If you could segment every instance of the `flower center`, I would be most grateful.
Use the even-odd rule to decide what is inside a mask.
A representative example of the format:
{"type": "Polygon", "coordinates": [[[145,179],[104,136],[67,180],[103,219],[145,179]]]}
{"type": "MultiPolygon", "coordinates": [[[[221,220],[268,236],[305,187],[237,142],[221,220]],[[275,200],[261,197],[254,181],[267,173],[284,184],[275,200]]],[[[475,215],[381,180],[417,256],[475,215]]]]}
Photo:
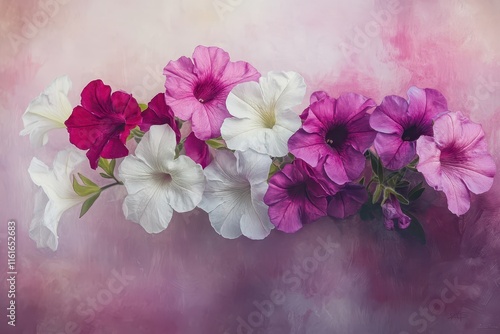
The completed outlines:
{"type": "Polygon", "coordinates": [[[306,182],[302,182],[300,183],[294,184],[294,185],[287,189],[287,193],[290,198],[292,198],[304,196],[305,192],[306,194],[307,185],[306,187],[306,182]]]}
{"type": "Polygon", "coordinates": [[[414,141],[418,139],[421,135],[422,134],[420,130],[416,125],[413,125],[404,130],[402,137],[403,141],[414,141]]]}
{"type": "Polygon", "coordinates": [[[172,180],[172,177],[170,173],[162,172],[156,172],[153,177],[156,182],[162,184],[160,185],[165,185],[169,184],[172,180]]]}
{"type": "Polygon", "coordinates": [[[222,89],[221,85],[218,81],[211,77],[210,77],[197,83],[194,89],[193,93],[196,99],[201,103],[207,103],[211,101],[219,95],[222,89]]]}
{"type": "Polygon", "coordinates": [[[262,123],[263,128],[267,128],[271,129],[275,126],[276,122],[275,106],[273,105],[265,109],[259,109],[259,113],[262,123]]]}
{"type": "Polygon", "coordinates": [[[447,147],[442,150],[441,149],[440,158],[440,163],[443,165],[451,167],[463,167],[464,163],[466,163],[468,159],[461,154],[461,150],[460,149],[453,146],[449,147],[447,147]]]}
{"type": "Polygon", "coordinates": [[[325,139],[325,141],[330,147],[335,148],[340,148],[346,141],[348,137],[348,131],[345,125],[336,125],[327,132],[325,139]]]}

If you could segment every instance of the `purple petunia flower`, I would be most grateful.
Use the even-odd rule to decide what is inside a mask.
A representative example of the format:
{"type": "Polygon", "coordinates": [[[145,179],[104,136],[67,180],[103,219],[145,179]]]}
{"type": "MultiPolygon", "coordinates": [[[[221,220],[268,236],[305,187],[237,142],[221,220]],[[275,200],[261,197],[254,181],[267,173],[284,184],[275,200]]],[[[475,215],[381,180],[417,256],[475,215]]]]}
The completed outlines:
{"type": "Polygon", "coordinates": [[[434,138],[427,136],[420,137],[417,141],[416,151],[420,158],[417,168],[424,176],[428,184],[436,189],[445,193],[450,211],[457,215],[461,215],[468,211],[470,204],[470,193],[479,194],[486,192],[491,188],[496,170],[494,160],[488,152],[486,143],[481,125],[474,123],[459,112],[450,112],[439,117],[435,120],[433,128],[434,138]]]}
{"type": "Polygon", "coordinates": [[[322,217],[326,216],[327,204],[327,194],[320,185],[311,176],[311,169],[303,160],[297,159],[291,164],[286,165],[283,169],[272,176],[269,181],[269,187],[267,192],[264,197],[265,204],[269,206],[269,215],[271,222],[275,225],[277,229],[288,233],[292,233],[302,228],[303,224],[312,222],[322,217]]]}
{"type": "Polygon", "coordinates": [[[170,61],[164,69],[166,77],[165,87],[166,91],[165,96],[166,102],[172,109],[177,117],[183,120],[191,120],[193,131],[198,139],[205,140],[221,136],[220,129],[225,118],[230,117],[225,103],[228,95],[232,88],[238,84],[243,82],[257,80],[260,76],[257,70],[246,62],[231,62],[228,53],[217,47],[198,46],[194,51],[192,60],[184,56],[175,61],[170,61]]]}
{"type": "Polygon", "coordinates": [[[387,230],[394,230],[394,220],[396,220],[400,229],[405,229],[409,226],[411,222],[411,218],[404,214],[401,209],[400,204],[396,197],[391,194],[390,196],[382,206],[382,211],[385,218],[384,224],[387,230]]]}
{"type": "Polygon", "coordinates": [[[304,120],[302,127],[290,138],[288,145],[291,153],[308,163],[313,167],[317,167],[320,163],[326,174],[331,181],[340,185],[353,180],[360,176],[365,166],[365,158],[363,154],[366,149],[372,145],[376,132],[369,126],[369,119],[370,115],[366,113],[367,109],[375,106],[375,102],[359,94],[349,93],[341,95],[337,100],[330,97],[324,92],[317,92],[313,94],[315,101],[304,112],[302,116],[304,120]]]}
{"type": "Polygon", "coordinates": [[[327,210],[327,214],[331,217],[338,218],[342,219],[350,216],[355,214],[368,199],[368,194],[364,186],[359,184],[353,183],[348,183],[343,186],[341,190],[334,195],[330,197],[328,206],[327,210]]]}
{"type": "Polygon", "coordinates": [[[152,125],[157,125],[168,124],[174,131],[176,135],[176,140],[178,144],[181,138],[180,131],[175,119],[173,112],[169,106],[165,102],[164,93],[158,93],[148,104],[148,108],[142,112],[142,122],[139,126],[141,130],[145,132],[149,130],[152,125]]]}
{"type": "Polygon", "coordinates": [[[433,136],[432,127],[432,120],[441,113],[447,111],[447,102],[444,96],[436,90],[430,89],[422,89],[415,87],[411,87],[407,93],[410,101],[398,96],[389,96],[385,97],[380,105],[374,111],[370,118],[370,126],[378,132],[374,142],[374,146],[384,166],[389,169],[396,170],[405,166],[415,158],[416,150],[416,141],[421,135],[429,136],[433,136]]]}

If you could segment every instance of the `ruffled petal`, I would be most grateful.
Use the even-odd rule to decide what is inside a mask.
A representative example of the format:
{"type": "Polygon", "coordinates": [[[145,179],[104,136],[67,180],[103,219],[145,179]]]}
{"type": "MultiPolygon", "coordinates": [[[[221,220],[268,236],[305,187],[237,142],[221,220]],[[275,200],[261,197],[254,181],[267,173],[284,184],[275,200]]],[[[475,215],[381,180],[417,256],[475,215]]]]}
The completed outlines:
{"type": "Polygon", "coordinates": [[[396,134],[390,134],[378,133],[374,142],[374,147],[382,162],[383,166],[391,170],[397,170],[407,165],[415,158],[416,152],[415,145],[416,147],[416,141],[403,141],[400,135],[396,134]]]}
{"type": "Polygon", "coordinates": [[[302,101],[306,92],[306,86],[303,77],[295,72],[269,72],[266,77],[261,77],[259,81],[264,101],[267,106],[274,106],[274,111],[282,111],[290,109],[300,104],[302,101]]]}
{"type": "Polygon", "coordinates": [[[341,120],[346,123],[350,122],[351,119],[356,117],[360,114],[364,114],[367,110],[376,106],[375,101],[362,95],[354,93],[346,93],[341,95],[337,100],[335,110],[335,118],[341,120]]]}
{"type": "Polygon", "coordinates": [[[408,123],[408,117],[407,113],[408,107],[408,103],[404,98],[394,95],[392,96],[386,96],[378,107],[372,112],[370,119],[370,126],[375,130],[382,133],[391,134],[397,134],[402,135],[404,130],[403,125],[408,123]]]}
{"type": "Polygon", "coordinates": [[[432,120],[440,114],[448,110],[446,98],[438,91],[433,89],[423,89],[413,86],[408,90],[407,94],[409,98],[408,116],[423,128],[432,127],[432,120]]]}
{"type": "Polygon", "coordinates": [[[72,108],[67,96],[72,84],[70,80],[67,76],[63,76],[56,79],[35,99],[29,105],[22,117],[24,128],[19,135],[30,135],[30,142],[35,147],[39,147],[45,145],[48,140],[48,132],[54,129],[65,127],[64,122],[68,119],[71,114],[72,108]]]}
{"type": "Polygon", "coordinates": [[[166,170],[171,176],[172,180],[165,190],[168,200],[169,205],[177,212],[187,212],[193,210],[201,201],[205,185],[205,179],[202,167],[189,158],[189,157],[181,155],[176,159],[165,164],[166,170]]]}

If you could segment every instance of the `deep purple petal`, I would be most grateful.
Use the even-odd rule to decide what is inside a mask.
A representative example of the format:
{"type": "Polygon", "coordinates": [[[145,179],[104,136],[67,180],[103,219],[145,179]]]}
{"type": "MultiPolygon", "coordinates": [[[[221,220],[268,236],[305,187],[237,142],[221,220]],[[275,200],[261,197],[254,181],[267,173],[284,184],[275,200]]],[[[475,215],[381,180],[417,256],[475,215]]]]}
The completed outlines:
{"type": "Polygon", "coordinates": [[[362,95],[354,93],[346,93],[341,95],[337,100],[337,103],[335,111],[335,118],[340,119],[347,123],[352,119],[358,116],[359,114],[363,115],[369,109],[376,106],[375,101],[362,95]]]}
{"type": "MultiPolygon", "coordinates": [[[[408,116],[418,124],[422,129],[426,129],[432,127],[432,120],[438,115],[448,110],[446,98],[438,91],[433,89],[423,89],[413,86],[408,90],[407,94],[409,98],[408,116]]],[[[423,133],[426,135],[432,135],[432,133],[423,133]]]]}
{"type": "Polygon", "coordinates": [[[378,107],[372,112],[370,119],[370,126],[375,130],[379,132],[390,134],[396,133],[402,135],[404,130],[403,126],[408,122],[407,116],[408,102],[402,97],[391,95],[393,96],[386,96],[378,107]]]}
{"type": "Polygon", "coordinates": [[[326,145],[324,137],[317,134],[310,134],[303,130],[304,129],[300,129],[288,140],[288,146],[291,153],[295,156],[305,161],[313,167],[317,166],[319,161],[325,156],[330,155],[331,149],[326,145]]]}
{"type": "Polygon", "coordinates": [[[335,124],[334,116],[336,104],[336,100],[333,98],[325,98],[310,105],[309,109],[308,116],[304,121],[302,128],[309,133],[325,134],[332,125],[335,124]]]}
{"type": "Polygon", "coordinates": [[[142,122],[140,125],[140,129],[145,132],[149,130],[152,125],[158,125],[167,124],[173,129],[176,134],[177,143],[179,143],[181,136],[180,131],[177,125],[174,114],[171,108],[166,104],[165,99],[165,93],[158,93],[148,104],[148,108],[142,112],[142,122]]]}
{"type": "Polygon", "coordinates": [[[358,212],[361,207],[368,199],[368,194],[364,186],[357,184],[349,183],[341,190],[336,194],[330,198],[327,211],[328,215],[332,217],[342,219],[350,216],[358,212]]]}
{"type": "Polygon", "coordinates": [[[365,113],[366,114],[361,114],[350,122],[349,123],[347,129],[349,134],[347,140],[349,144],[355,148],[358,152],[363,152],[367,149],[372,145],[374,140],[377,133],[372,129],[369,123],[370,115],[365,113]]]}
{"type": "Polygon", "coordinates": [[[210,153],[208,145],[204,141],[200,140],[195,136],[193,132],[186,138],[184,143],[184,147],[186,155],[192,159],[195,162],[199,164],[204,168],[209,165],[212,159],[210,153]]]}
{"type": "Polygon", "coordinates": [[[381,160],[384,167],[391,170],[397,170],[407,165],[415,158],[416,152],[415,146],[417,142],[403,141],[399,134],[390,134],[378,133],[375,139],[374,144],[375,149],[381,160]]]}

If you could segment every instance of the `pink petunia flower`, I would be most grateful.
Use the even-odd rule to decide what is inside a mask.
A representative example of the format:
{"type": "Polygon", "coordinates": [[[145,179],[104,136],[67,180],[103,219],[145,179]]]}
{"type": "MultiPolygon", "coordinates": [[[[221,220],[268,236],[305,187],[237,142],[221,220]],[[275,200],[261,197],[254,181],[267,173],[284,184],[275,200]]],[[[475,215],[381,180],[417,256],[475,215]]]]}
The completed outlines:
{"type": "Polygon", "coordinates": [[[322,217],[326,216],[327,204],[327,194],[320,185],[311,176],[311,169],[303,160],[297,159],[291,164],[286,165],[283,169],[272,176],[269,181],[269,187],[264,199],[265,204],[269,206],[269,215],[271,222],[275,225],[277,229],[288,233],[292,233],[302,228],[303,224],[312,222],[322,217]]]}
{"type": "Polygon", "coordinates": [[[401,207],[399,202],[395,196],[391,194],[390,196],[382,206],[382,211],[385,218],[384,224],[387,230],[394,230],[395,226],[393,221],[396,221],[400,229],[405,229],[409,226],[411,222],[411,218],[406,215],[402,212],[401,207]]]}
{"type": "Polygon", "coordinates": [[[184,144],[185,154],[189,157],[194,161],[199,164],[204,168],[209,165],[212,160],[212,157],[210,153],[209,146],[206,142],[197,138],[192,131],[186,138],[184,144]]]}
{"type": "Polygon", "coordinates": [[[433,128],[434,138],[427,136],[423,136],[418,139],[416,149],[419,159],[417,168],[424,176],[428,184],[436,189],[445,193],[450,211],[457,215],[461,215],[468,211],[470,204],[470,193],[479,194],[486,192],[491,188],[496,171],[496,167],[493,158],[488,152],[486,140],[481,125],[475,123],[459,112],[451,112],[442,115],[435,120],[433,128]]]}
{"type": "Polygon", "coordinates": [[[411,87],[407,93],[410,101],[398,96],[388,96],[384,98],[382,102],[374,111],[370,118],[370,126],[378,132],[374,142],[374,146],[384,166],[389,169],[396,170],[405,166],[415,158],[416,150],[416,141],[421,135],[429,136],[433,136],[432,127],[432,120],[439,114],[447,111],[447,102],[444,96],[436,90],[430,89],[422,89],[415,87],[411,87]]]}
{"type": "Polygon", "coordinates": [[[362,206],[368,199],[368,194],[364,186],[356,183],[347,183],[334,195],[330,197],[327,210],[327,214],[331,217],[343,219],[352,215],[359,211],[362,206]]]}
{"type": "Polygon", "coordinates": [[[221,136],[220,130],[224,119],[231,116],[226,107],[226,100],[233,87],[240,83],[257,80],[260,76],[259,72],[249,64],[243,61],[231,62],[228,52],[216,47],[197,46],[194,51],[192,60],[184,56],[175,61],[170,61],[164,69],[166,77],[165,87],[166,91],[165,96],[166,102],[172,109],[177,117],[183,120],[191,120],[193,131],[198,139],[205,140],[221,136]]]}
{"type": "Polygon", "coordinates": [[[328,96],[322,92],[316,92],[313,96],[316,101],[305,110],[303,116],[304,122],[301,128],[290,138],[288,145],[291,153],[306,162],[313,167],[317,167],[322,162],[321,167],[331,181],[340,185],[353,180],[360,176],[365,166],[364,151],[372,145],[376,132],[369,126],[369,119],[370,115],[365,112],[376,105],[374,101],[358,94],[352,93],[343,94],[337,100],[328,96]]]}
{"type": "Polygon", "coordinates": [[[71,143],[83,150],[88,150],[87,155],[91,168],[96,169],[100,157],[110,159],[123,157],[128,155],[128,150],[125,145],[126,141],[131,129],[141,123],[141,111],[137,102],[131,95],[121,91],[117,91],[112,94],[110,86],[106,85],[100,80],[94,80],[87,85],[83,90],[81,94],[81,105],[74,108],[72,114],[65,123],[69,133],[71,143]]]}
{"type": "Polygon", "coordinates": [[[142,112],[142,123],[139,125],[141,130],[145,132],[149,130],[152,125],[159,125],[168,124],[174,131],[176,135],[176,140],[178,144],[180,142],[181,136],[179,128],[176,122],[174,114],[172,110],[165,102],[164,93],[158,93],[148,104],[148,108],[142,112]]]}

